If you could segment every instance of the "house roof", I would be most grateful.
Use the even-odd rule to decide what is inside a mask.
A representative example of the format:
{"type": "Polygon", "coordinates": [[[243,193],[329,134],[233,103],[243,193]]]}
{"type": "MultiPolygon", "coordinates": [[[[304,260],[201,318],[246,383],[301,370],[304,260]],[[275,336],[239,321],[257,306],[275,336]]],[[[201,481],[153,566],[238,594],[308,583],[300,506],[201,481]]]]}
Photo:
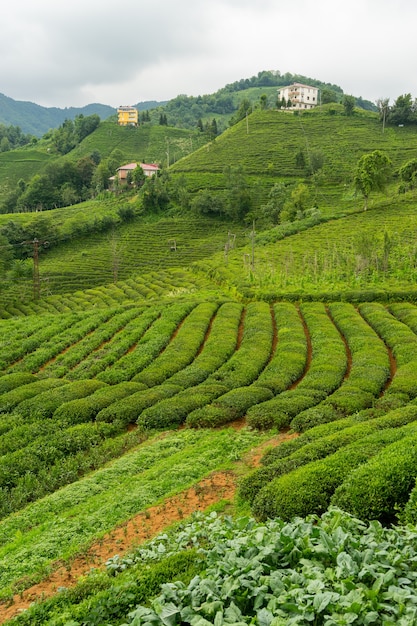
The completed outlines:
{"type": "Polygon", "coordinates": [[[157,171],[159,170],[159,166],[155,164],[152,164],[140,163],[140,167],[141,165],[142,169],[145,169],[153,171],[157,171]]]}
{"type": "Polygon", "coordinates": [[[318,87],[313,86],[295,82],[290,85],[283,86],[278,89],[278,91],[280,91],[291,88],[298,87],[316,90],[318,90],[318,87]]]}
{"type": "Polygon", "coordinates": [[[122,170],[133,170],[137,167],[137,163],[131,163],[124,165],[117,168],[117,171],[122,170]]]}

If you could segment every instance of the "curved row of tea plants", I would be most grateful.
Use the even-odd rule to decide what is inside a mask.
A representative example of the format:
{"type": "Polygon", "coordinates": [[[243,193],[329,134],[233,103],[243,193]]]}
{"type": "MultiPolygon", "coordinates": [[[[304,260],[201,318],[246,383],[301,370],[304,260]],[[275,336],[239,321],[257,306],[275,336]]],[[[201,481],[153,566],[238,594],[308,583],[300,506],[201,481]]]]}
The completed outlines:
{"type": "Polygon", "coordinates": [[[328,308],[334,322],[347,343],[350,360],[347,375],[338,389],[327,397],[315,407],[301,411],[291,422],[292,428],[299,432],[303,431],[317,424],[337,419],[344,415],[353,413],[368,407],[372,405],[379,394],[383,392],[387,383],[390,379],[390,362],[388,350],[384,343],[370,326],[365,322],[352,305],[345,303],[331,303],[328,308]]]}
{"type": "Polygon", "coordinates": [[[243,416],[251,406],[264,402],[272,398],[274,393],[285,390],[302,375],[307,362],[307,337],[299,315],[295,307],[284,303],[276,303],[271,310],[274,327],[274,344],[268,362],[257,378],[248,385],[235,387],[217,398],[209,405],[192,411],[187,419],[187,424],[193,426],[215,426],[223,424],[243,416]]]}
{"type": "Polygon", "coordinates": [[[321,401],[341,384],[347,368],[347,358],[345,345],[339,333],[329,316],[324,305],[319,303],[304,303],[300,307],[310,337],[312,354],[310,366],[305,375],[293,389],[285,391],[269,401],[255,406],[248,411],[248,425],[258,428],[267,428],[274,426],[281,428],[289,426],[293,417],[303,410],[316,404],[321,401]]]}
{"type": "MultiPolygon", "coordinates": [[[[351,417],[313,428],[294,441],[289,442],[271,451],[265,458],[265,466],[255,471],[243,480],[240,489],[241,497],[251,502],[257,515],[262,517],[278,515],[288,519],[299,511],[302,515],[325,510],[337,488],[349,479],[349,474],[359,465],[367,463],[369,459],[394,441],[403,439],[412,434],[417,426],[417,404],[412,403],[378,416],[373,416],[366,410],[351,417]]],[[[395,517],[396,505],[401,503],[398,494],[401,485],[405,485],[402,479],[396,489],[386,490],[390,505],[391,518],[395,517]]],[[[414,484],[417,468],[406,477],[414,484]]],[[[369,504],[374,500],[368,495],[369,504]]]]}

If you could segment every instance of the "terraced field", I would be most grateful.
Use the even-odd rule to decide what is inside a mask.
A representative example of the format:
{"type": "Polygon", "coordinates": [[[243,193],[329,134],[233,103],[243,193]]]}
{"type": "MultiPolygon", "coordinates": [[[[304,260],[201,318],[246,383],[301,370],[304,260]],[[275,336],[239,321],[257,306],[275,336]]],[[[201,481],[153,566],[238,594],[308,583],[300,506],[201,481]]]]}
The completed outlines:
{"type": "Polygon", "coordinates": [[[23,451],[21,438],[39,452],[38,437],[50,438],[45,463],[52,459],[50,434],[57,432],[65,451],[57,452],[57,463],[63,456],[68,463],[69,433],[74,433],[74,452],[84,447],[89,450],[88,436],[104,446],[110,438],[122,435],[130,424],[139,424],[143,430],[167,428],[184,424],[199,428],[229,423],[246,415],[250,426],[261,429],[291,427],[300,432],[326,421],[334,421],[370,407],[412,402],[417,395],[416,339],[417,309],[414,305],[391,305],[390,310],[377,303],[361,304],[358,309],[349,304],[334,303],[328,307],[320,303],[291,304],[254,302],[244,306],[236,302],[222,300],[215,302],[188,301],[154,305],[106,307],[79,312],[20,317],[1,321],[2,341],[0,345],[1,433],[5,452],[13,455],[17,449],[23,465],[19,474],[15,457],[9,462],[13,465],[14,482],[5,471],[5,485],[12,491],[18,488],[20,506],[24,504],[18,487],[21,473],[26,484],[28,470],[34,475],[28,450],[23,451]]]}
{"type": "MultiPolygon", "coordinates": [[[[368,570],[369,594],[364,581],[353,582],[342,528],[368,523],[374,547],[384,540],[377,519],[385,525],[417,523],[417,306],[415,302],[414,211],[411,192],[378,202],[367,212],[343,214],[342,205],[326,224],[306,220],[280,226],[255,236],[255,267],[248,263],[247,228],[241,226],[237,248],[224,255],[230,223],[202,218],[139,219],[119,226],[117,236],[97,235],[49,251],[41,260],[42,298],[3,299],[0,308],[0,623],[51,626],[160,623],[136,605],[157,594],[161,582],[189,583],[203,569],[200,540],[208,547],[209,522],[196,522],[194,538],[180,530],[182,551],[160,556],[168,547],[168,535],[140,549],[140,559],[125,552],[194,512],[209,507],[253,514],[259,522],[275,517],[286,559],[306,554],[308,535],[327,544],[324,552],[316,543],[310,552],[332,558],[349,600],[349,616],[367,606],[366,624],[377,623],[376,612],[392,610],[387,594],[397,583],[390,563],[377,555],[374,562],[390,570],[387,576],[368,570]],[[385,601],[376,608],[377,594],[385,601]]],[[[219,140],[196,154],[195,169],[187,173],[187,159],[177,165],[198,188],[208,176],[220,181],[221,170],[208,167],[210,150],[227,160],[226,145],[219,140]]],[[[224,614],[207,600],[203,623],[240,623],[238,613],[230,604],[224,614]]],[[[396,164],[407,158],[407,139],[394,129],[378,142],[397,148],[396,164]]],[[[280,124],[288,124],[288,141],[295,151],[304,132],[301,121],[283,114],[280,124]]],[[[302,579],[322,619],[331,597],[302,579]]],[[[254,521],[223,522],[232,542],[242,527],[255,529],[254,521]]],[[[414,570],[403,570],[396,554],[398,585],[413,585],[414,570]]],[[[276,154],[284,165],[286,156],[277,142],[267,155],[271,181],[276,154]]],[[[333,146],[330,135],[323,144],[334,162],[344,164],[342,148],[333,146]]],[[[359,115],[352,123],[363,142],[374,133],[359,115]]],[[[259,136],[267,132],[269,112],[251,118],[259,136]]],[[[272,623],[264,608],[255,622],[253,606],[247,623],[272,623]]],[[[318,142],[318,126],[313,119],[308,138],[313,149],[318,142]]],[[[343,177],[358,155],[352,147],[345,168],[333,173],[343,177]]],[[[171,625],[179,621],[168,602],[163,619],[171,625]]],[[[248,152],[240,151],[243,166],[255,158],[248,137],[248,152]]],[[[235,587],[258,591],[258,569],[253,580],[235,587]]],[[[395,587],[395,604],[404,612],[404,592],[395,587]]],[[[261,546],[267,526],[260,526],[254,541],[261,546]]],[[[242,128],[226,132],[232,140],[242,136],[242,128]]],[[[405,619],[417,613],[417,607],[408,607],[405,619]]],[[[235,602],[247,608],[242,593],[235,602]]],[[[335,124],[329,115],[326,129],[335,124]]],[[[345,612],[336,623],[346,623],[345,612]]]]}

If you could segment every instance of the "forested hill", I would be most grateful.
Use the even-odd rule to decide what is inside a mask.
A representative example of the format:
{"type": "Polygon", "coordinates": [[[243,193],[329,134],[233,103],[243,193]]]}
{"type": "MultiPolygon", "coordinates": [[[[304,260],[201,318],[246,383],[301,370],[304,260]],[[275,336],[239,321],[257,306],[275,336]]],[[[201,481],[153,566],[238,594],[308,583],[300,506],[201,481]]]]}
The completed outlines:
{"type": "MultiPolygon", "coordinates": [[[[157,124],[161,123],[161,114],[165,116],[168,125],[183,128],[196,128],[199,120],[206,122],[216,118],[219,132],[228,127],[229,121],[237,112],[243,101],[248,101],[252,107],[259,106],[260,96],[266,96],[270,107],[275,106],[277,95],[277,87],[296,81],[318,86],[329,101],[340,102],[343,96],[343,89],[339,86],[301,75],[288,73],[283,74],[275,71],[261,71],[255,76],[238,80],[221,88],[213,94],[193,96],[179,95],[169,101],[139,101],[134,106],[140,111],[150,111],[150,119],[145,120],[157,124]]],[[[50,129],[59,127],[66,119],[72,119],[81,114],[85,116],[96,114],[103,120],[115,114],[115,108],[107,105],[96,103],[81,107],[67,107],[63,108],[45,107],[31,102],[17,101],[0,93],[0,123],[9,126],[18,126],[24,133],[41,137],[50,129]]],[[[356,105],[367,110],[376,110],[375,105],[361,97],[355,97],[356,105]]]]}
{"type": "Polygon", "coordinates": [[[50,128],[55,128],[62,124],[66,119],[75,119],[76,116],[82,114],[86,116],[94,114],[98,114],[101,119],[105,119],[114,114],[116,110],[109,106],[97,103],[78,108],[76,107],[63,108],[51,107],[44,107],[34,103],[25,101],[17,101],[3,94],[0,94],[0,123],[9,126],[19,126],[24,133],[35,135],[39,137],[46,133],[50,128]]]}

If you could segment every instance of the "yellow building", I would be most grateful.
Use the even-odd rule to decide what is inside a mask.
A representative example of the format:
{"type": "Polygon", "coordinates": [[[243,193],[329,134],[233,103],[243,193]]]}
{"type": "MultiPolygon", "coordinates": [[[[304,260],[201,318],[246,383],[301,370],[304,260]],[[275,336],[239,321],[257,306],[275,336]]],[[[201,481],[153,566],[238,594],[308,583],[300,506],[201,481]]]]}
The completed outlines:
{"type": "Polygon", "coordinates": [[[137,126],[138,124],[138,112],[135,108],[128,106],[120,106],[117,111],[118,115],[118,124],[124,126],[130,125],[137,126]]]}

